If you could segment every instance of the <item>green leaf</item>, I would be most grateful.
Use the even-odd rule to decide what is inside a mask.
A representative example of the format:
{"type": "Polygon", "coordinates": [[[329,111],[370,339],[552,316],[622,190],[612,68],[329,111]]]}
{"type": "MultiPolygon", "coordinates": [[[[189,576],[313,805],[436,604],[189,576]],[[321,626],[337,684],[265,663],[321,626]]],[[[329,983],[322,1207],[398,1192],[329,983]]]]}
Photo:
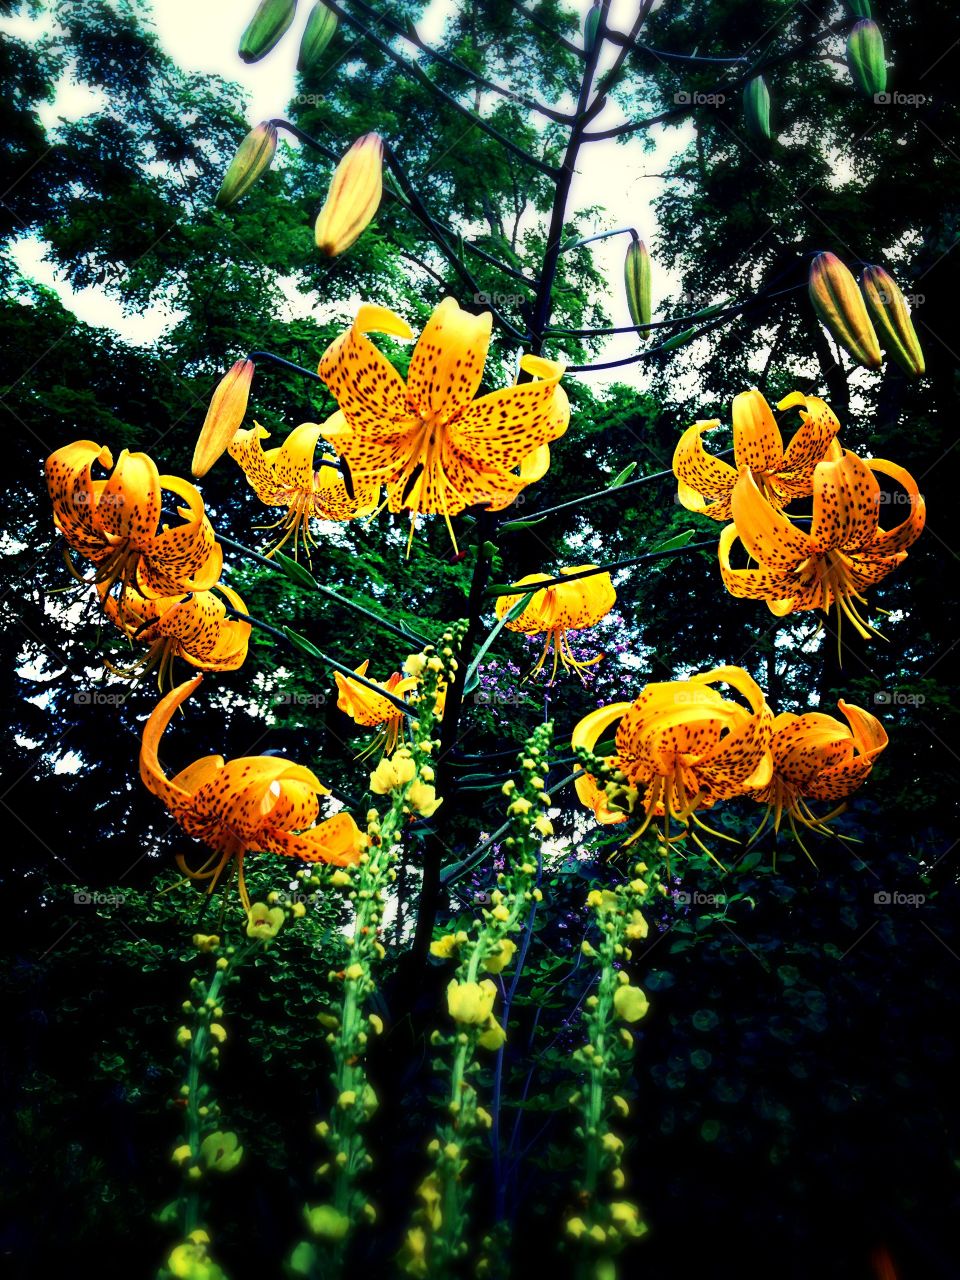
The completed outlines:
{"type": "Polygon", "coordinates": [[[294,631],[288,627],[283,627],[283,632],[290,642],[297,648],[306,654],[312,657],[322,659],[324,658],[323,653],[305,637],[294,631]]]}
{"type": "Polygon", "coordinates": [[[548,517],[544,516],[535,518],[511,520],[499,526],[499,532],[503,532],[520,530],[532,527],[545,521],[548,517]]]}
{"type": "Polygon", "coordinates": [[[660,344],[660,350],[667,351],[674,349],[683,345],[689,341],[696,333],[696,328],[689,328],[660,344]]]}
{"type": "Polygon", "coordinates": [[[686,530],[681,533],[674,536],[661,543],[655,545],[651,550],[657,552],[676,549],[685,546],[695,535],[695,530],[686,530]]]}
{"type": "Polygon", "coordinates": [[[524,611],[536,593],[535,591],[529,591],[519,599],[511,609],[500,619],[491,631],[477,653],[466,674],[463,689],[464,696],[468,695],[479,686],[478,668],[480,663],[499,633],[507,623],[512,621],[524,611]]]}
{"type": "Polygon", "coordinates": [[[608,489],[612,490],[618,488],[628,480],[636,468],[637,462],[631,462],[619,473],[609,485],[608,489]]]}
{"type": "Polygon", "coordinates": [[[272,558],[282,570],[289,580],[298,585],[310,589],[317,589],[318,583],[312,574],[295,560],[281,552],[277,551],[272,558]]]}

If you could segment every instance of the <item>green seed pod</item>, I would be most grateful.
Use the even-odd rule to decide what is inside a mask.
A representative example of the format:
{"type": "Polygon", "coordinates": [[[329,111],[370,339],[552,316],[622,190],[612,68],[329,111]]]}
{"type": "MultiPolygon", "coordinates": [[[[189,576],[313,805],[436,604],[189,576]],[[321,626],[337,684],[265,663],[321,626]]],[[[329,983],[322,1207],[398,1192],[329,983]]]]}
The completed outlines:
{"type": "Polygon", "coordinates": [[[865,96],[872,98],[886,91],[887,76],[883,38],[879,28],[872,19],[866,18],[855,23],[849,35],[847,45],[847,63],[854,83],[865,96]]]}
{"type": "Polygon", "coordinates": [[[868,368],[879,368],[882,360],[878,339],[855,279],[847,268],[832,252],[822,252],[815,257],[811,265],[809,280],[809,296],[820,320],[841,346],[860,364],[868,368]]]}
{"type": "Polygon", "coordinates": [[[602,5],[597,1],[589,10],[584,21],[583,34],[584,49],[587,54],[592,53],[596,43],[602,9],[602,5]]]}
{"type": "Polygon", "coordinates": [[[292,23],[296,12],[297,0],[260,0],[253,17],[243,33],[238,50],[240,58],[247,63],[252,63],[261,59],[275,47],[292,23]]]}
{"type": "Polygon", "coordinates": [[[903,295],[892,276],[881,266],[866,265],[862,274],[860,285],[867,308],[877,329],[884,348],[893,360],[900,365],[911,378],[922,376],[926,370],[924,356],[903,295]]]}
{"type": "Polygon", "coordinates": [[[297,66],[299,71],[306,72],[316,65],[337,30],[338,20],[336,15],[322,0],[318,0],[310,14],[304,31],[300,47],[297,66]]]}
{"type": "Polygon", "coordinates": [[[747,131],[753,139],[766,141],[771,138],[770,121],[770,94],[763,76],[756,76],[744,87],[743,102],[747,131]]]}
{"type": "Polygon", "coordinates": [[[633,325],[646,325],[650,323],[652,314],[650,260],[644,241],[632,238],[625,259],[624,273],[627,302],[633,325]]]}
{"type": "Polygon", "coordinates": [[[238,147],[232,159],[215,198],[216,207],[226,209],[238,201],[270,166],[276,150],[278,135],[276,128],[269,120],[261,123],[248,133],[238,147]]]}

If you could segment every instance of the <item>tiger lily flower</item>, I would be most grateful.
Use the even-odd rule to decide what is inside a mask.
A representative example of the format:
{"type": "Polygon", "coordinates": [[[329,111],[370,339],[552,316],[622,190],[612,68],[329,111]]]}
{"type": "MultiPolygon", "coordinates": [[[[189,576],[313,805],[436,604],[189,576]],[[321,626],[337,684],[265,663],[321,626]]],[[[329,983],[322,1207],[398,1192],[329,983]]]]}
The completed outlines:
{"type": "Polygon", "coordinates": [[[491,313],[473,315],[462,310],[450,296],[435,308],[412,353],[406,383],[366,336],[372,330],[409,340],[413,334],[405,321],[384,307],[361,305],[353,326],[330,346],[321,358],[318,371],[342,410],[343,424],[323,432],[358,482],[383,482],[390,511],[411,510],[411,539],[418,513],[442,513],[456,547],[450,517],[477,503],[497,511],[509,505],[524,486],[543,475],[549,463],[548,443],[564,434],[570,418],[569,402],[559,384],[563,369],[560,364],[530,355],[521,358],[521,367],[535,379],[477,398],[491,334],[491,313]]]}
{"type": "Polygon", "coordinates": [[[803,714],[781,713],[772,722],[773,776],[768,784],[749,793],[751,799],[767,806],[767,812],[753,839],[757,838],[772,818],[775,833],[785,816],[797,841],[803,847],[796,824],[825,833],[827,823],[846,807],[843,803],[823,817],[817,817],[805,802],[809,799],[833,802],[842,801],[862,785],[872,768],[875,759],[888,745],[888,736],[879,720],[869,712],[841,700],[837,705],[847,722],[846,726],[834,716],[817,712],[803,714]]]}
{"type": "MultiPolygon", "coordinates": [[[[397,745],[404,714],[388,699],[379,696],[365,685],[335,672],[334,676],[339,692],[337,707],[362,727],[382,727],[382,731],[361,755],[365,756],[380,748],[383,754],[392,755],[397,745]]],[[[397,697],[403,697],[418,686],[417,676],[395,672],[384,682],[372,682],[397,697]]],[[[436,697],[436,715],[442,716],[446,690],[441,688],[436,697]]],[[[368,678],[369,659],[355,669],[355,675],[368,678]]]]}
{"type": "Polygon", "coordinates": [[[372,513],[376,508],[380,487],[377,481],[355,481],[354,493],[350,494],[333,455],[325,452],[319,469],[314,470],[314,454],[321,435],[328,429],[335,430],[342,421],[342,415],[336,413],[322,425],[306,423],[295,428],[280,447],[264,451],[260,442],[270,435],[259,423],[251,429],[237,431],[228,449],[259,498],[266,505],[287,507],[287,513],[272,528],[280,527],[282,536],[267,555],[271,555],[293,538],[295,558],[301,541],[309,557],[311,547],[316,545],[310,530],[310,521],[316,519],[343,521],[372,513]]]}
{"type": "Polygon", "coordinates": [[[144,726],[139,772],[146,788],[163,801],[180,827],[212,849],[212,856],[196,870],[190,870],[182,856],[176,860],[188,878],[207,882],[207,893],[212,893],[225,869],[235,864],[241,901],[249,914],[250,902],[244,879],[243,860],[248,851],[268,851],[312,862],[321,861],[343,867],[358,862],[363,838],[350,814],[340,812],[317,826],[318,796],[329,793],[311,771],[284,758],[268,756],[238,758],[227,762],[217,755],[202,757],[170,779],[158,761],[159,742],[174,713],[196,689],[203,676],[198,676],[172,690],[158,704],[144,726]]]}
{"type": "MultiPolygon", "coordinates": [[[[603,654],[585,662],[578,661],[571,650],[566,633],[595,625],[610,612],[616,601],[616,594],[609,573],[600,572],[566,583],[559,583],[536,592],[526,608],[514,619],[505,624],[507,629],[530,636],[545,635],[543,650],[531,674],[541,671],[551,648],[553,652],[551,683],[555,680],[559,663],[582,677],[582,671],[602,660],[603,654]]],[[[495,609],[498,618],[503,618],[528,592],[524,590],[515,595],[502,596],[497,599],[495,609]]],[[[539,582],[550,581],[554,574],[530,574],[519,580],[515,586],[529,589],[539,582]]],[[[560,575],[576,574],[596,567],[590,564],[560,569],[560,575]]]]}
{"type": "MultiPolygon", "coordinates": [[[[697,812],[714,806],[717,802],[769,784],[772,778],[771,715],[760,689],[744,669],[729,666],[716,668],[685,680],[648,684],[633,703],[618,703],[592,711],[575,728],[572,745],[592,747],[616,723],[614,768],[618,769],[626,785],[636,790],[645,818],[634,839],[656,818],[663,818],[663,841],[665,846],[688,835],[713,858],[689,824],[711,830],[696,817],[697,812]],[[740,693],[749,706],[723,697],[713,686],[723,683],[740,693]],[[670,834],[671,818],[680,825],[679,835],[670,834]]],[[[578,795],[585,796],[578,779],[578,795]]],[[[587,804],[594,798],[587,789],[587,804]]]]}
{"type": "Polygon", "coordinates": [[[815,467],[813,482],[813,515],[809,530],[798,528],[787,516],[774,508],[758,487],[749,468],[743,467],[732,497],[733,523],[722,531],[719,544],[720,571],[728,591],[736,597],[765,600],[771,612],[780,617],[798,611],[817,609],[827,612],[836,603],[839,622],[845,614],[863,639],[877,633],[858,613],[855,602],[865,603],[862,591],[880,581],[906,558],[906,550],[919,536],[925,524],[925,503],[913,478],[906,470],[886,460],[863,460],[846,450],[840,460],[824,460],[815,467]],[[905,520],[888,531],[878,526],[882,496],[876,475],[888,476],[904,489],[909,512],[905,520]],[[731,550],[738,539],[759,567],[733,568],[730,560],[731,550]]]}
{"type": "Polygon", "coordinates": [[[171,686],[173,661],[179,657],[201,671],[230,671],[238,669],[246,658],[251,628],[249,623],[225,616],[228,605],[242,613],[247,613],[245,603],[237,593],[221,584],[215,589],[223,596],[226,603],[211,591],[196,592],[181,598],[147,599],[131,588],[119,600],[98,587],[106,616],[132,641],[147,644],[148,652],[132,668],[122,669],[107,662],[109,669],[121,675],[140,675],[158,667],[158,680],[161,691],[171,686]]]}
{"type": "Polygon", "coordinates": [[[732,495],[741,469],[748,466],[760,491],[776,509],[783,508],[795,499],[810,496],[815,466],[826,458],[840,458],[842,449],[834,439],[841,425],[824,400],[794,391],[777,404],[779,411],[798,405],[802,422],[786,450],[774,414],[762,394],[755,389],[735,395],[732,408],[735,467],[703,450],[702,435],[720,425],[719,419],[696,422],[683,433],[674,453],[673,470],[678,480],[678,500],[689,510],[723,521],[730,521],[732,495]]]}
{"type": "Polygon", "coordinates": [[[94,581],[108,593],[119,582],[122,594],[132,587],[143,596],[155,598],[209,589],[220,579],[223,554],[205,513],[202,499],[195,486],[175,476],[161,475],[147,454],[123,450],[114,468],[110,450],[88,440],[79,440],[52,453],[46,461],[45,470],[55,523],[70,547],[97,566],[94,581]],[[176,508],[184,523],[158,530],[164,489],[185,505],[176,508]],[[94,462],[114,471],[108,480],[92,480],[94,462]]]}

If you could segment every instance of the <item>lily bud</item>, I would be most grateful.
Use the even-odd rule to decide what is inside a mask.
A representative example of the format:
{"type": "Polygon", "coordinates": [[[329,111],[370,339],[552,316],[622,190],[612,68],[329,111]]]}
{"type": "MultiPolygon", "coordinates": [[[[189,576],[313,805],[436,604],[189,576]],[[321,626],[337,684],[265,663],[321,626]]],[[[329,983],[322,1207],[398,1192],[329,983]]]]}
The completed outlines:
{"type": "Polygon", "coordinates": [[[297,0],[260,0],[253,17],[243,33],[238,50],[240,58],[247,63],[252,63],[261,59],[275,47],[292,23],[295,15],[297,0]]]}
{"type": "Polygon", "coordinates": [[[316,64],[337,30],[338,22],[337,16],[322,0],[318,0],[308,18],[299,49],[297,66],[299,71],[304,72],[309,70],[316,64]]]}
{"type": "Polygon", "coordinates": [[[862,274],[861,288],[867,307],[887,352],[912,378],[922,376],[925,371],[924,356],[903,295],[892,276],[881,266],[866,265],[862,274]]]}
{"type": "Polygon", "coordinates": [[[631,319],[635,325],[645,325],[650,323],[652,311],[651,304],[651,284],[649,255],[643,240],[632,239],[627,251],[624,270],[627,301],[631,319]]]}
{"type": "Polygon", "coordinates": [[[756,140],[767,140],[771,139],[770,122],[770,94],[764,78],[757,75],[744,87],[743,100],[746,126],[749,134],[756,140]]]}
{"type": "Polygon", "coordinates": [[[382,195],[382,173],[383,141],[377,133],[369,133],[356,140],[337,166],[326,199],[315,224],[315,237],[318,248],[327,256],[334,257],[350,247],[371,222],[378,209],[382,195]]]}
{"type": "Polygon", "coordinates": [[[584,51],[588,54],[592,53],[595,46],[598,32],[602,6],[599,2],[595,2],[588,12],[584,21],[583,34],[584,51]]]}
{"type": "Polygon", "coordinates": [[[244,419],[255,368],[253,361],[245,359],[236,362],[220,382],[214,392],[193,455],[192,472],[195,477],[203,477],[228,447],[244,419]]]}
{"type": "Polygon", "coordinates": [[[862,19],[868,19],[872,18],[872,13],[870,0],[847,0],[848,6],[852,14],[856,17],[862,19]]]}
{"type": "Polygon", "coordinates": [[[279,132],[271,122],[265,121],[258,125],[246,135],[235,152],[215,198],[216,208],[226,209],[238,201],[270,166],[275,154],[279,132]]]}
{"type": "Polygon", "coordinates": [[[847,45],[847,63],[853,80],[858,89],[869,98],[885,92],[887,80],[884,45],[880,29],[871,18],[863,18],[854,25],[849,35],[847,45]]]}
{"type": "Polygon", "coordinates": [[[860,364],[868,368],[879,368],[882,361],[878,340],[856,281],[848,269],[832,252],[822,252],[815,257],[811,265],[809,280],[809,297],[821,321],[842,347],[860,364]]]}

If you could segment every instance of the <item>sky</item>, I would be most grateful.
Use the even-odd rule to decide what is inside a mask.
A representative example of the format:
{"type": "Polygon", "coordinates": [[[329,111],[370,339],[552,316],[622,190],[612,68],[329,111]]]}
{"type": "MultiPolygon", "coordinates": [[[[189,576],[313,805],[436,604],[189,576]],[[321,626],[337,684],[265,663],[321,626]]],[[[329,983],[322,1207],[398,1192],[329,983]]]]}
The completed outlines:
{"type": "MultiPolygon", "coordinates": [[[[248,120],[251,126],[266,118],[283,114],[295,82],[295,62],[302,30],[312,5],[301,0],[294,25],[267,58],[248,66],[237,57],[238,41],[253,9],[254,0],[153,0],[154,21],[163,46],[188,71],[221,76],[239,82],[248,94],[248,120]]],[[[656,223],[650,204],[663,187],[659,177],[672,154],[688,142],[687,128],[656,129],[654,151],[645,151],[639,141],[623,146],[604,142],[584,149],[571,195],[571,209],[601,204],[607,212],[585,234],[635,226],[651,252],[654,301],[671,286],[669,278],[656,263],[656,223]]],[[[15,247],[15,257],[22,272],[57,290],[63,300],[84,322],[113,329],[126,340],[138,344],[149,344],[176,321],[176,315],[161,307],[126,315],[119,303],[97,287],[75,292],[45,260],[45,244],[34,238],[22,238],[15,247]]],[[[605,304],[613,325],[630,324],[623,285],[623,262],[628,240],[619,236],[593,245],[595,262],[611,286],[605,304]]],[[[75,119],[101,107],[95,95],[64,78],[53,102],[40,111],[48,128],[60,118],[75,119]]],[[[440,32],[446,19],[460,0],[433,0],[417,29],[428,40],[440,32]]],[[[612,0],[610,24],[627,30],[636,11],[636,0],[612,0]]],[[[609,338],[599,359],[616,359],[638,349],[630,334],[609,338]]],[[[614,105],[598,120],[598,128],[621,122],[622,116],[614,105]]],[[[0,26],[20,34],[37,27],[21,20],[0,22],[0,26]]],[[[290,296],[291,312],[312,310],[312,301],[290,296]]],[[[575,6],[585,15],[590,0],[579,0],[575,6]]],[[[596,375],[597,386],[615,377],[596,375]]]]}

